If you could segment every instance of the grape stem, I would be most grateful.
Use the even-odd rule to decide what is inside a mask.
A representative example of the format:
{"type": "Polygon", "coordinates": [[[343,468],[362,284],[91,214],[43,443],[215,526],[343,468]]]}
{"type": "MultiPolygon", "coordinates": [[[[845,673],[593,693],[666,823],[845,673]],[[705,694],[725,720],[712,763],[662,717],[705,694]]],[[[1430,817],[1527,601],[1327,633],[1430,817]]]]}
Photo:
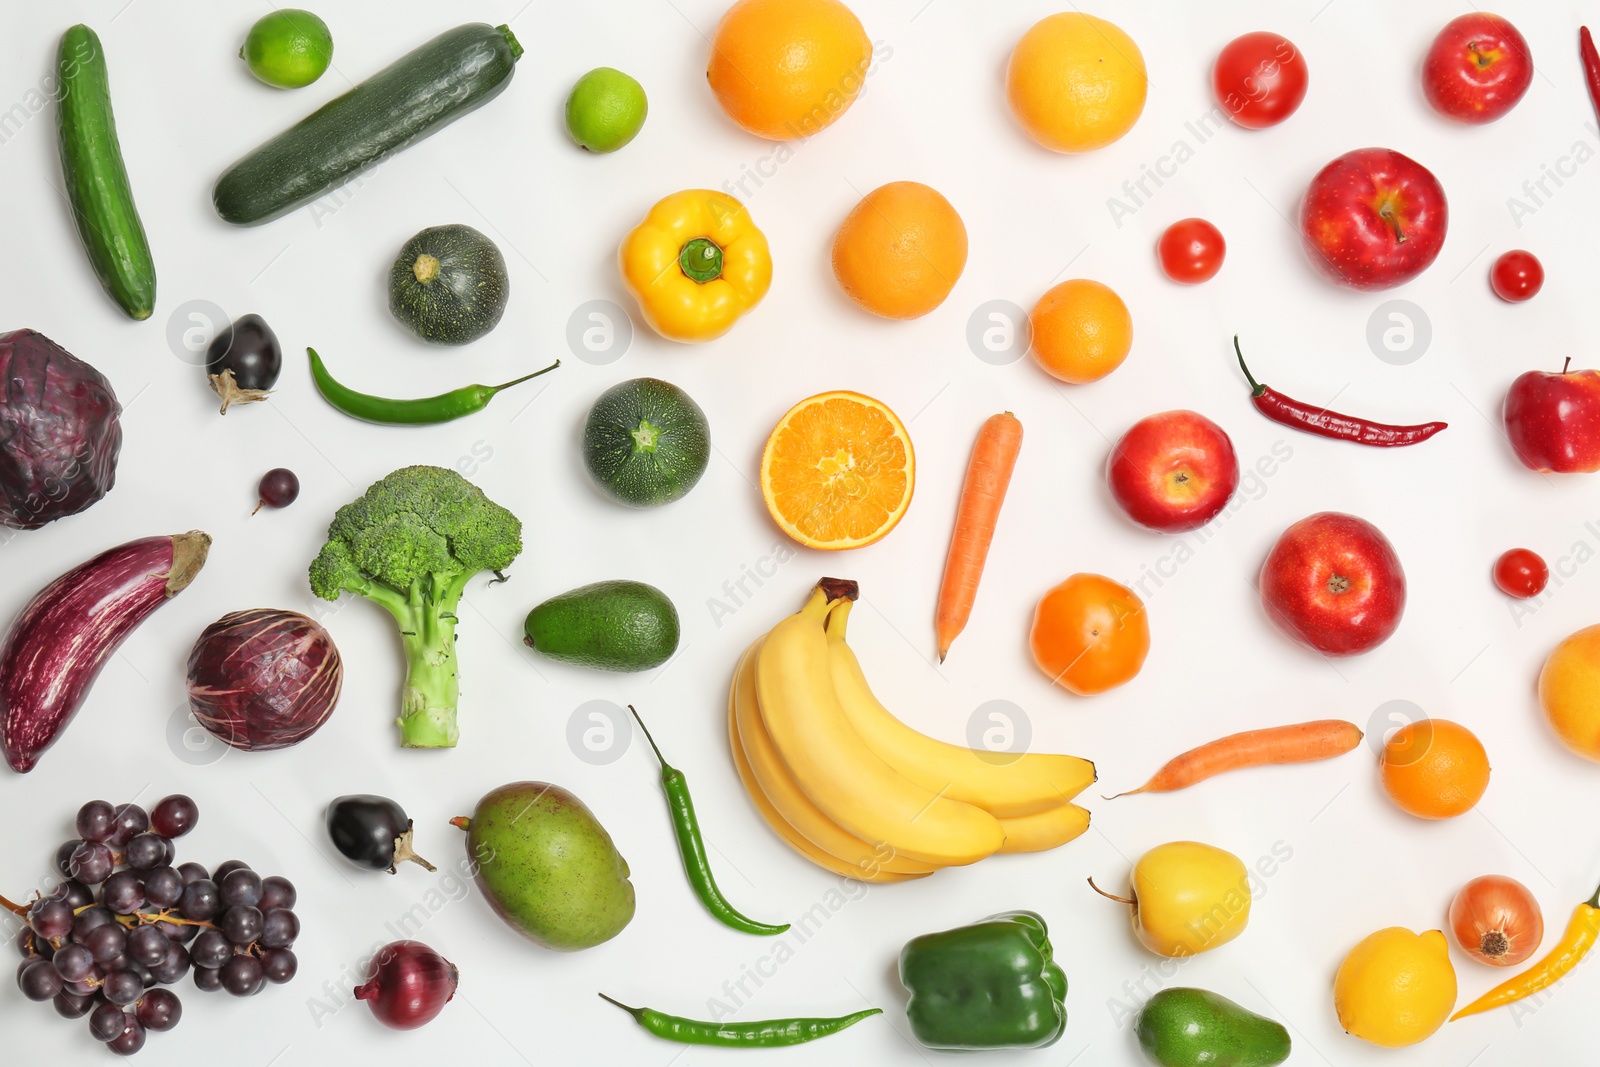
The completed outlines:
{"type": "Polygon", "coordinates": [[[0,895],[0,906],[17,915],[26,918],[29,912],[29,908],[16,904],[2,895],[0,895]]]}
{"type": "Polygon", "coordinates": [[[201,920],[193,920],[174,914],[168,909],[160,909],[155,912],[113,913],[114,919],[120,924],[130,927],[161,922],[166,922],[182,926],[196,926],[211,929],[217,928],[212,922],[201,920]]]}

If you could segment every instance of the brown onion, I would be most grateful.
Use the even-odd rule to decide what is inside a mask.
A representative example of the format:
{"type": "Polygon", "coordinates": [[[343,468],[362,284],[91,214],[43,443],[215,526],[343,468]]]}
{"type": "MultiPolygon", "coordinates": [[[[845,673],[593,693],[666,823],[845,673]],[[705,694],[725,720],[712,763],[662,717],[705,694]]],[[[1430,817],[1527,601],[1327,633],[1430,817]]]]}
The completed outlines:
{"type": "Polygon", "coordinates": [[[1451,929],[1462,949],[1475,960],[1495,966],[1512,966],[1529,959],[1542,940],[1544,927],[1541,909],[1535,897],[1525,885],[1507,876],[1487,875],[1470,880],[1453,899],[1448,916],[1451,929]]]}
{"type": "Polygon", "coordinates": [[[230,613],[204,629],[188,659],[188,698],[194,717],[215,736],[233,747],[248,750],[269,750],[296,744],[318,730],[335,708],[342,684],[342,661],[329,633],[315,621],[298,613],[275,609],[254,609],[230,613]]]}

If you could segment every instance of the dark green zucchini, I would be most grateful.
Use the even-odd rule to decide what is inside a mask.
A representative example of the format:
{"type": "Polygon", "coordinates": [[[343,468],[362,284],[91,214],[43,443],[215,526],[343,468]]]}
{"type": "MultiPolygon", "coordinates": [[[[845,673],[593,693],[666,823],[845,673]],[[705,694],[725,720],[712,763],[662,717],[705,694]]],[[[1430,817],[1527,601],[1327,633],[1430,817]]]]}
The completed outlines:
{"type": "Polygon", "coordinates": [[[104,289],[130,317],[140,321],[151,316],[157,291],[155,269],[146,234],[135,205],[121,152],[110,98],[108,73],[101,42],[93,30],[81,24],[69,28],[61,38],[56,61],[59,82],[58,141],[63,175],[77,230],[92,266],[104,289]]]}
{"type": "Polygon", "coordinates": [[[461,223],[425,228],[406,242],[392,266],[389,284],[389,306],[393,316],[420,338],[433,344],[458,345],[469,343],[492,330],[502,317],[507,302],[509,284],[505,260],[495,243],[477,229],[461,223]]]}
{"type": "Polygon", "coordinates": [[[406,55],[238,160],[221,175],[213,190],[213,204],[220,217],[232,224],[254,224],[276,218],[312,201],[342,183],[495,98],[509,82],[523,50],[507,26],[472,23],[449,30],[406,55]]]}

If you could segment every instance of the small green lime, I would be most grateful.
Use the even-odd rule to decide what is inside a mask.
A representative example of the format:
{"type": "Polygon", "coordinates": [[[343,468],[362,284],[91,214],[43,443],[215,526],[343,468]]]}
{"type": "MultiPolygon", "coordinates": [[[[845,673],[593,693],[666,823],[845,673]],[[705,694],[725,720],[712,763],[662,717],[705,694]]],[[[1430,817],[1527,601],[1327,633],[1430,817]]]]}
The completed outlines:
{"type": "Polygon", "coordinates": [[[609,67],[601,67],[590,71],[578,80],[566,101],[565,114],[568,131],[578,145],[593,152],[606,153],[620,149],[635,137],[644,124],[648,109],[646,94],[640,84],[631,76],[609,67]]]}
{"type": "Polygon", "coordinates": [[[312,12],[296,9],[281,9],[263,17],[253,25],[239,54],[247,63],[252,73],[264,83],[281,88],[298,88],[311,84],[323,74],[331,62],[333,42],[326,24],[312,12]]]}

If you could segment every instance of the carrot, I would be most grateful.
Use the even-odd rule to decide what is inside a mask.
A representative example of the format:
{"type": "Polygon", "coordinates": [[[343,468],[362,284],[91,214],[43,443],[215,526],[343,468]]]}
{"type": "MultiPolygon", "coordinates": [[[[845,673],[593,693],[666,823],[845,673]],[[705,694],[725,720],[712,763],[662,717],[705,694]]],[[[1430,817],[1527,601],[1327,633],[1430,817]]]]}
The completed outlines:
{"type": "Polygon", "coordinates": [[[979,431],[968,466],[942,580],[935,618],[940,662],[968,622],[1000,512],[1022,442],[1022,424],[1009,411],[989,418],[979,431]]]}
{"type": "Polygon", "coordinates": [[[1180,790],[1224,772],[1257,766],[1289,764],[1324,760],[1352,751],[1363,739],[1363,732],[1352,723],[1340,720],[1319,720],[1286,726],[1244,732],[1228,736],[1183,753],[1167,763],[1141,787],[1115,796],[1180,790]]]}

